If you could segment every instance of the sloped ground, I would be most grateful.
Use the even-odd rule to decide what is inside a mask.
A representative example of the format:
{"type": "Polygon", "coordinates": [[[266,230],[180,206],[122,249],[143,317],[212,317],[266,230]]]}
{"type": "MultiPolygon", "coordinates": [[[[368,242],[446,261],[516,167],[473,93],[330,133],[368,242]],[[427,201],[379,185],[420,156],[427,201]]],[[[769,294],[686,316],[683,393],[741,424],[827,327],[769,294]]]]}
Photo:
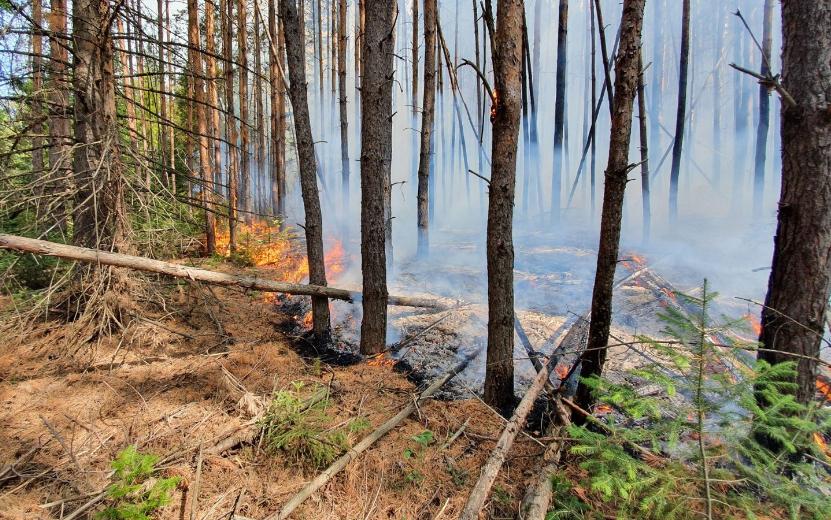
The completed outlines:
{"type": "MultiPolygon", "coordinates": [[[[220,436],[251,418],[239,401],[243,393],[229,382],[225,369],[252,394],[267,397],[297,381],[328,386],[333,392],[327,412],[334,428],[364,416],[374,428],[407,404],[416,388],[388,364],[333,367],[304,360],[293,347],[298,340],[285,334],[294,319],[258,294],[180,284],[165,289],[165,310],[158,309],[129,324],[124,335],[103,341],[87,352],[56,357],[64,325],[47,323],[21,341],[4,339],[0,365],[0,465],[12,463],[39,444],[30,461],[15,468],[17,474],[0,482],[0,519],[64,518],[106,487],[115,454],[130,444],[170,461],[162,464],[162,475],[182,477],[181,484],[159,518],[227,519],[233,510],[243,517],[260,518],[274,512],[318,472],[285,453],[268,454],[256,440],[217,455],[204,453],[201,476],[196,470],[201,445],[206,451],[220,436]]],[[[478,400],[430,401],[299,508],[295,518],[452,518],[459,513],[482,464],[493,447],[504,421],[478,400]],[[435,439],[418,457],[404,458],[404,450],[418,447],[411,438],[429,429],[435,439]],[[463,434],[445,450],[441,445],[467,421],[463,434]]],[[[543,451],[542,444],[521,436],[509,457],[489,506],[491,518],[513,518],[525,484],[543,451]]],[[[370,430],[348,434],[353,445],[370,430]]]]}

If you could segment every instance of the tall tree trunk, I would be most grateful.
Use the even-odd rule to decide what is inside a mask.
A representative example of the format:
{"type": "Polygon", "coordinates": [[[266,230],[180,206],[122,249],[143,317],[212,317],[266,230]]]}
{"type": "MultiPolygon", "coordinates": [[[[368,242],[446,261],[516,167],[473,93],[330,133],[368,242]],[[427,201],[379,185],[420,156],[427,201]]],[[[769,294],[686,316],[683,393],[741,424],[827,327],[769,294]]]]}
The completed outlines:
{"type": "Polygon", "coordinates": [[[215,0],[206,0],[205,7],[205,46],[206,50],[205,59],[207,79],[206,83],[207,103],[211,106],[205,106],[208,118],[210,141],[210,151],[212,155],[213,167],[213,180],[214,184],[213,195],[218,193],[217,187],[221,185],[222,154],[220,144],[220,136],[221,130],[218,91],[216,84],[217,70],[215,57],[216,53],[215,37],[216,33],[216,11],[215,0]]]}
{"type": "Polygon", "coordinates": [[[385,209],[386,203],[385,184],[391,170],[392,130],[392,86],[394,41],[393,37],[397,0],[379,0],[367,11],[365,30],[362,39],[363,76],[362,80],[361,169],[361,255],[364,296],[360,345],[361,353],[370,354],[383,351],[386,346],[387,300],[385,240],[385,209]]]}
{"type": "Polygon", "coordinates": [[[653,138],[653,150],[662,149],[661,131],[663,104],[663,93],[665,86],[664,82],[665,66],[664,68],[666,42],[664,36],[666,22],[664,14],[666,0],[652,0],[654,7],[652,38],[653,65],[651,74],[652,78],[650,91],[651,95],[650,108],[651,119],[649,133],[653,138]]]}
{"type": "MultiPolygon", "coordinates": [[[[759,85],[759,119],[757,129],[754,168],[753,213],[755,217],[761,216],[763,205],[766,159],[770,114],[770,95],[767,86],[759,85]]],[[[764,6],[761,66],[761,75],[767,77],[772,73],[770,65],[772,46],[772,22],[774,6],[773,0],[765,0],[764,6]]]]}
{"type": "Polygon", "coordinates": [[[342,179],[342,191],[344,215],[348,215],[349,205],[349,180],[350,174],[349,155],[348,132],[346,69],[346,47],[347,43],[346,16],[347,7],[346,0],[338,0],[338,21],[337,64],[340,130],[340,135],[342,179]]]}
{"type": "Polygon", "coordinates": [[[824,328],[825,315],[831,284],[831,148],[831,118],[829,114],[829,94],[831,90],[831,4],[827,2],[783,2],[782,7],[783,32],[782,73],[783,86],[797,102],[793,108],[782,102],[782,183],[772,268],[762,318],[762,332],[759,338],[765,347],[779,352],[759,352],[758,359],[773,363],[795,361],[798,365],[796,398],[805,404],[814,397],[817,365],[824,328]]]}
{"type": "Polygon", "coordinates": [[[247,0],[239,0],[237,4],[237,16],[238,20],[237,31],[238,52],[237,61],[239,72],[239,84],[238,91],[240,110],[240,158],[239,181],[239,201],[244,214],[244,221],[250,221],[252,217],[250,165],[250,146],[248,90],[248,57],[247,0]]]}
{"type": "Polygon", "coordinates": [[[411,62],[412,68],[412,112],[414,120],[417,116],[418,112],[419,69],[419,34],[418,30],[419,16],[419,0],[412,0],[412,40],[411,44],[412,58],[411,62]]]}
{"type": "Polygon", "coordinates": [[[124,204],[124,182],[121,162],[117,121],[114,69],[114,47],[111,30],[112,16],[108,0],[75,0],[72,13],[72,38],[74,54],[73,66],[74,114],[75,140],[80,146],[74,148],[73,167],[76,192],[73,222],[73,241],[74,245],[128,253],[128,226],[124,204]]]}
{"type": "Polygon", "coordinates": [[[229,143],[226,148],[227,156],[229,241],[229,249],[231,254],[236,253],[237,239],[238,177],[237,135],[234,105],[234,79],[232,46],[233,24],[233,12],[234,0],[223,0],[224,8],[220,20],[222,24],[222,45],[224,76],[225,118],[225,139],[229,143]]]}
{"type": "Polygon", "coordinates": [[[722,66],[720,62],[722,54],[724,51],[724,37],[727,27],[725,16],[726,10],[724,4],[719,3],[717,10],[717,14],[718,24],[716,38],[716,44],[714,48],[714,60],[715,66],[713,74],[713,137],[712,141],[713,149],[712,159],[713,159],[712,165],[714,184],[718,191],[721,187],[721,178],[722,174],[721,161],[722,147],[721,124],[722,102],[721,98],[722,88],[722,84],[721,74],[722,66]]]}
{"type": "MultiPolygon", "coordinates": [[[[624,0],[622,17],[620,46],[616,61],[614,109],[610,134],[609,158],[605,176],[604,193],[597,264],[592,300],[588,344],[581,357],[582,377],[601,376],[604,365],[612,315],[612,300],[615,271],[618,259],[624,196],[629,168],[628,159],[632,127],[633,107],[641,72],[639,68],[642,29],[645,0],[624,0]]],[[[576,397],[578,405],[587,410],[593,401],[589,387],[580,382],[576,397]]],[[[571,419],[581,425],[586,420],[582,415],[577,414],[571,419]]]]}
{"type": "MultiPolygon", "coordinates": [[[[66,0],[51,0],[48,20],[50,53],[49,72],[47,77],[49,117],[48,131],[49,137],[48,157],[50,173],[53,177],[47,185],[46,190],[51,193],[56,193],[65,182],[57,180],[64,178],[70,170],[71,161],[69,143],[73,139],[70,126],[69,91],[69,79],[66,72],[66,64],[68,60],[67,41],[67,13],[66,0]]],[[[52,212],[52,223],[62,230],[66,230],[66,219],[61,208],[55,208],[52,212]]]]}
{"type": "MultiPolygon", "coordinates": [[[[280,165],[278,183],[279,196],[278,205],[278,214],[285,219],[286,207],[287,184],[286,179],[286,142],[287,120],[286,100],[287,92],[285,82],[281,82],[278,94],[278,116],[277,129],[279,138],[278,147],[278,161],[280,165]]],[[[277,22],[278,28],[278,59],[282,66],[284,73],[287,67],[286,57],[285,36],[285,25],[279,18],[277,22]]],[[[285,221],[281,220],[281,228],[285,221]]]]}
{"type": "Polygon", "coordinates": [[[159,109],[160,119],[158,140],[159,138],[158,148],[160,156],[160,170],[162,181],[169,186],[169,180],[167,172],[168,153],[167,146],[168,119],[167,110],[167,80],[164,47],[165,34],[164,31],[164,4],[163,0],[157,0],[157,44],[158,70],[159,78],[158,83],[160,92],[158,97],[159,101],[159,109]]]}
{"type": "Polygon", "coordinates": [[[43,74],[43,40],[42,31],[43,25],[42,0],[33,0],[31,13],[33,25],[32,40],[32,101],[31,116],[35,123],[32,127],[32,138],[31,142],[32,152],[32,171],[37,176],[43,178],[45,174],[44,153],[44,141],[43,137],[44,127],[43,123],[44,115],[43,95],[44,91],[43,74]]]}
{"type": "Polygon", "coordinates": [[[647,113],[646,106],[644,73],[642,55],[642,50],[638,58],[638,69],[639,73],[637,89],[639,127],[641,171],[642,219],[643,217],[642,230],[643,240],[645,243],[649,241],[651,230],[650,180],[648,146],[647,121],[647,113]]]}
{"type": "Polygon", "coordinates": [[[504,413],[514,405],[514,368],[513,364],[514,310],[513,278],[514,256],[512,227],[515,192],[517,149],[520,118],[521,89],[520,68],[524,4],[522,0],[498,0],[497,24],[493,44],[494,75],[496,99],[492,114],[493,127],[492,160],[487,227],[488,325],[487,367],[484,388],[484,398],[487,403],[504,413]]]}
{"type": "Polygon", "coordinates": [[[563,156],[565,117],[566,85],[568,12],[568,0],[560,0],[558,14],[557,60],[555,106],[554,137],[553,155],[554,159],[552,182],[552,220],[555,222],[559,220],[561,203],[561,189],[563,165],[563,156]]]}
{"type": "Polygon", "coordinates": [[[672,155],[672,164],[670,182],[669,205],[669,218],[671,224],[677,220],[678,208],[678,183],[680,175],[681,158],[683,145],[687,103],[690,37],[690,0],[683,0],[682,9],[682,26],[681,47],[679,69],[678,98],[675,133],[672,155]]]}
{"type": "Polygon", "coordinates": [[[261,33],[262,21],[260,18],[260,9],[254,9],[254,32],[255,72],[254,85],[256,132],[256,145],[257,176],[260,185],[265,167],[265,142],[264,138],[265,134],[264,118],[263,85],[262,79],[263,75],[262,58],[261,33]]]}
{"type": "Polygon", "coordinates": [[[432,150],[436,85],[436,0],[424,0],[424,44],[425,48],[424,63],[424,82],[422,112],[422,120],[420,138],[420,152],[418,172],[417,211],[417,252],[418,256],[426,256],[429,252],[429,185],[431,173],[432,150]]]}
{"type": "MultiPolygon", "coordinates": [[[[304,29],[294,0],[283,0],[280,4],[280,12],[284,27],[284,35],[287,54],[290,83],[289,93],[292,104],[299,162],[301,189],[305,213],[305,230],[310,284],[326,286],[323,240],[322,217],[317,182],[315,152],[310,120],[305,66],[304,29]]],[[[327,340],[330,332],[330,319],[328,301],[325,297],[312,297],[313,331],[317,341],[327,340]]]]}
{"type": "Polygon", "coordinates": [[[282,167],[279,149],[282,137],[279,132],[279,123],[281,116],[280,93],[283,88],[279,70],[280,66],[278,52],[280,35],[278,32],[275,2],[268,2],[267,13],[267,21],[268,33],[272,40],[268,46],[269,62],[269,82],[270,134],[271,210],[275,214],[280,216],[280,189],[279,182],[282,167]]]}
{"type": "MultiPolygon", "coordinates": [[[[591,104],[593,112],[596,111],[597,101],[597,78],[596,71],[597,45],[595,19],[596,20],[594,3],[590,1],[590,16],[591,50],[591,104]]],[[[591,218],[593,222],[596,212],[596,139],[592,138],[590,152],[590,196],[591,218]]]]}
{"type": "Polygon", "coordinates": [[[204,78],[202,63],[204,58],[201,48],[200,27],[198,16],[199,15],[197,0],[187,0],[188,20],[189,58],[192,69],[192,76],[190,80],[193,86],[193,109],[197,127],[199,147],[199,163],[201,184],[200,193],[200,200],[205,216],[206,242],[206,252],[209,256],[216,252],[215,219],[211,202],[213,187],[213,179],[211,165],[211,149],[208,138],[207,120],[210,115],[205,103],[204,78]]]}

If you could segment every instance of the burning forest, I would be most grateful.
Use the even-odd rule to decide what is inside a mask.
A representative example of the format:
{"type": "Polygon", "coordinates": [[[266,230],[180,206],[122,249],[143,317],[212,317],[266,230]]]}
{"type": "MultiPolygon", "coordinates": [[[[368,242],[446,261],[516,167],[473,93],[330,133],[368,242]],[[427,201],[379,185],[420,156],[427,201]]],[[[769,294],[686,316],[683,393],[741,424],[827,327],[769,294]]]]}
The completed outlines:
{"type": "Polygon", "coordinates": [[[0,2],[0,334],[0,519],[333,519],[830,518],[831,510],[831,368],[828,301],[831,296],[831,6],[826,2],[666,0],[270,0],[33,0],[0,2]]]}

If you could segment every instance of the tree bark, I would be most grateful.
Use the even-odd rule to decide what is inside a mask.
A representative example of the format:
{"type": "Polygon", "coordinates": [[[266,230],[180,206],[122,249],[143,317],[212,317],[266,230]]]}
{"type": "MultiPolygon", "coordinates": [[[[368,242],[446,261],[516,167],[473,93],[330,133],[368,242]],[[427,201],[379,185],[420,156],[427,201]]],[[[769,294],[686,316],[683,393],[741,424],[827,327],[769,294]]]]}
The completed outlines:
{"type": "MultiPolygon", "coordinates": [[[[605,182],[597,265],[592,298],[591,317],[587,347],[581,357],[582,377],[601,376],[605,361],[612,315],[612,301],[615,271],[618,259],[624,196],[627,180],[627,174],[630,169],[628,158],[632,127],[633,107],[640,76],[639,64],[643,18],[645,0],[624,0],[621,24],[621,37],[615,72],[615,97],[611,131],[608,165],[605,174],[605,182]]],[[[583,408],[588,409],[592,402],[590,390],[581,380],[577,392],[577,403],[583,408]]],[[[572,419],[579,424],[583,424],[585,418],[576,414],[572,419]]]]}
{"type": "Polygon", "coordinates": [[[233,19],[233,12],[234,0],[222,0],[226,3],[220,20],[222,24],[222,37],[224,77],[225,117],[225,139],[230,144],[226,147],[227,157],[228,193],[229,250],[232,255],[236,252],[237,240],[236,232],[237,228],[238,183],[237,135],[234,105],[234,77],[232,51],[233,19]]]}
{"type": "Polygon", "coordinates": [[[361,112],[361,259],[364,293],[360,346],[362,354],[382,352],[386,348],[387,300],[385,238],[385,184],[391,170],[392,130],[392,79],[393,75],[394,31],[396,0],[380,0],[367,11],[365,30],[362,39],[363,76],[362,81],[361,112]]]}
{"type": "MultiPolygon", "coordinates": [[[[305,230],[310,284],[322,286],[327,286],[324,259],[322,217],[317,182],[315,150],[310,121],[305,66],[304,29],[294,0],[283,0],[280,5],[280,11],[283,24],[290,82],[289,95],[292,104],[299,162],[301,190],[305,214],[305,230]]],[[[330,318],[327,298],[316,297],[312,299],[313,321],[313,331],[317,340],[323,341],[328,339],[330,332],[330,318]]]]}
{"type": "MultiPolygon", "coordinates": [[[[48,193],[57,193],[65,182],[56,180],[63,178],[69,173],[71,160],[69,144],[72,140],[72,132],[70,127],[69,90],[69,79],[66,73],[66,64],[68,60],[67,43],[67,19],[66,0],[51,0],[48,20],[50,53],[49,72],[47,77],[49,116],[48,133],[49,137],[48,162],[52,178],[45,187],[48,193]]],[[[63,208],[54,208],[51,213],[53,223],[62,230],[66,230],[66,217],[63,213],[63,208]]]]}
{"type": "Polygon", "coordinates": [[[638,64],[639,76],[637,90],[639,127],[641,171],[642,218],[643,219],[642,228],[642,234],[644,243],[649,241],[651,230],[651,216],[649,156],[647,125],[647,117],[645,93],[645,87],[642,51],[640,51],[638,59],[638,64]]]}
{"type": "Polygon", "coordinates": [[[492,147],[492,160],[487,227],[488,329],[487,367],[484,388],[484,398],[487,403],[504,412],[514,405],[514,373],[513,358],[514,336],[514,304],[513,281],[514,254],[513,241],[513,209],[515,196],[517,145],[519,129],[521,93],[520,68],[522,37],[522,22],[524,7],[523,0],[499,0],[497,24],[493,45],[495,92],[495,105],[492,111],[493,132],[492,147]]]}
{"type": "Polygon", "coordinates": [[[274,2],[268,2],[267,13],[267,21],[268,33],[272,41],[268,47],[269,63],[269,96],[270,122],[270,175],[271,197],[271,210],[274,214],[279,215],[280,190],[279,185],[280,171],[282,167],[278,150],[280,145],[281,136],[278,132],[279,120],[281,116],[279,109],[280,102],[279,98],[282,87],[279,70],[280,66],[277,53],[278,45],[277,41],[280,37],[277,28],[276,6],[274,2]]]}
{"type": "Polygon", "coordinates": [[[772,363],[795,360],[786,353],[799,354],[796,398],[805,404],[814,397],[817,366],[829,293],[831,270],[831,112],[828,105],[831,92],[831,5],[827,2],[783,2],[782,7],[783,32],[782,83],[797,103],[793,108],[782,102],[782,183],[772,268],[763,312],[760,340],[766,348],[782,352],[759,352],[759,359],[772,363]]]}
{"type": "Polygon", "coordinates": [[[218,90],[216,84],[217,70],[215,57],[216,53],[216,11],[215,0],[205,0],[205,46],[206,96],[206,102],[211,106],[205,106],[210,136],[210,152],[212,156],[213,178],[213,188],[210,192],[214,198],[218,192],[217,187],[221,185],[222,152],[220,145],[220,137],[221,129],[218,90]]]}
{"type": "Polygon", "coordinates": [[[73,220],[73,243],[82,246],[119,251],[128,249],[128,226],[124,204],[124,182],[120,154],[116,107],[114,64],[114,47],[111,30],[112,14],[107,0],[76,0],[72,12],[72,38],[74,54],[74,132],[76,145],[73,158],[73,168],[76,193],[73,220]]]}
{"type": "Polygon", "coordinates": [[[348,215],[349,205],[349,182],[350,174],[348,132],[347,97],[346,51],[347,41],[346,14],[347,10],[346,0],[338,0],[338,26],[337,57],[338,93],[339,103],[340,131],[342,192],[344,215],[348,215]]]}
{"type": "Polygon", "coordinates": [[[419,69],[419,40],[418,36],[419,10],[419,0],[412,0],[412,39],[411,46],[412,58],[411,62],[412,66],[412,112],[414,120],[417,116],[418,112],[419,69]]]}
{"type": "MultiPolygon", "coordinates": [[[[265,134],[264,117],[263,88],[262,76],[263,78],[262,57],[261,34],[262,21],[260,17],[260,10],[255,8],[254,11],[254,49],[255,67],[254,90],[255,117],[256,123],[255,157],[257,164],[257,184],[262,186],[262,173],[265,169],[265,142],[264,138],[265,134]]],[[[261,199],[256,202],[262,203],[261,199]]]]}
{"type": "Polygon", "coordinates": [[[239,70],[238,92],[240,109],[240,138],[239,203],[244,213],[243,217],[244,221],[250,221],[252,217],[250,163],[250,135],[248,123],[249,119],[248,100],[248,57],[247,0],[238,0],[237,7],[237,34],[238,50],[237,63],[239,70]]]}
{"type": "MultiPolygon", "coordinates": [[[[757,129],[755,148],[754,167],[753,215],[758,218],[762,215],[765,177],[766,157],[770,119],[770,94],[767,86],[759,85],[759,119],[757,129]]],[[[764,6],[761,66],[760,72],[762,76],[767,77],[771,75],[771,69],[770,64],[772,48],[772,22],[774,6],[773,0],[765,0],[764,6]]]]}
{"type": "Polygon", "coordinates": [[[429,185],[431,172],[432,150],[436,87],[436,0],[424,0],[424,43],[425,47],[424,62],[424,82],[422,112],[422,120],[420,138],[420,151],[418,171],[417,209],[417,255],[422,257],[429,254],[429,185]]]}
{"type": "Polygon", "coordinates": [[[44,116],[43,96],[44,92],[43,73],[43,42],[42,29],[43,25],[42,0],[33,0],[31,9],[33,25],[32,40],[32,99],[31,116],[35,123],[32,127],[32,137],[31,141],[32,153],[32,170],[35,175],[42,178],[46,175],[44,160],[44,140],[42,136],[44,129],[42,120],[44,116]]]}
{"type": "Polygon", "coordinates": [[[568,8],[568,0],[560,0],[558,14],[557,60],[556,77],[555,111],[554,132],[552,190],[552,220],[555,222],[559,221],[561,204],[564,134],[565,122],[566,80],[567,54],[568,8]]]}
{"type": "Polygon", "coordinates": [[[209,256],[216,252],[215,217],[212,210],[211,195],[213,181],[207,123],[210,112],[205,103],[204,78],[202,63],[205,55],[199,50],[201,45],[197,0],[187,0],[188,20],[189,58],[193,73],[190,81],[193,85],[194,116],[196,120],[199,138],[199,157],[201,185],[200,190],[200,201],[204,212],[206,235],[206,252],[209,256]]]}
{"type": "Polygon", "coordinates": [[[682,9],[682,29],[679,71],[678,98],[675,133],[672,155],[672,162],[670,182],[669,205],[669,218],[671,224],[677,220],[678,208],[678,183],[680,175],[681,158],[682,152],[687,105],[687,101],[690,37],[690,0],[683,0],[682,9]]]}

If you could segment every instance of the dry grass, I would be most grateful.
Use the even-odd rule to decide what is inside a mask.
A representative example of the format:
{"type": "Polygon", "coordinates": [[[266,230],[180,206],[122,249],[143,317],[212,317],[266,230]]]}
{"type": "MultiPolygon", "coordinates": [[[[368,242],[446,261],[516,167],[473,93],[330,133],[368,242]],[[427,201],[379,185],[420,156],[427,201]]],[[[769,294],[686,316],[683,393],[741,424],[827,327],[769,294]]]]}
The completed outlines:
{"type": "MultiPolygon", "coordinates": [[[[41,444],[31,461],[19,468],[19,476],[0,483],[0,519],[60,518],[69,514],[108,483],[109,463],[124,446],[136,443],[140,450],[164,456],[180,455],[164,466],[164,474],[182,476],[183,482],[160,519],[189,518],[194,499],[198,446],[209,444],[218,434],[249,419],[237,404],[242,394],[223,375],[223,367],[233,374],[249,392],[264,397],[299,380],[332,386],[335,390],[328,412],[335,427],[359,416],[367,418],[374,428],[407,403],[414,386],[388,366],[323,367],[319,370],[296,354],[280,327],[289,318],[259,295],[185,285],[164,288],[164,303],[137,305],[147,311],[132,319],[120,335],[104,338],[82,356],[56,356],[69,330],[57,322],[40,323],[24,341],[11,341],[0,352],[0,463],[11,463],[34,446],[41,444]]],[[[440,510],[444,519],[458,515],[482,463],[494,445],[503,421],[477,401],[430,402],[298,509],[295,518],[433,518],[440,510]],[[420,457],[404,459],[403,450],[414,447],[411,437],[427,429],[432,431],[436,440],[420,457]],[[469,417],[467,431],[447,450],[438,449],[469,417]],[[423,477],[418,483],[407,482],[414,471],[423,477]]],[[[255,442],[220,455],[204,455],[195,519],[225,519],[237,501],[237,514],[259,519],[277,509],[315,475],[309,468],[290,464],[287,457],[267,455],[255,442]]],[[[520,437],[500,477],[498,498],[491,501],[490,518],[512,517],[542,447],[520,437]]],[[[350,434],[353,443],[367,432],[350,434]]]]}

